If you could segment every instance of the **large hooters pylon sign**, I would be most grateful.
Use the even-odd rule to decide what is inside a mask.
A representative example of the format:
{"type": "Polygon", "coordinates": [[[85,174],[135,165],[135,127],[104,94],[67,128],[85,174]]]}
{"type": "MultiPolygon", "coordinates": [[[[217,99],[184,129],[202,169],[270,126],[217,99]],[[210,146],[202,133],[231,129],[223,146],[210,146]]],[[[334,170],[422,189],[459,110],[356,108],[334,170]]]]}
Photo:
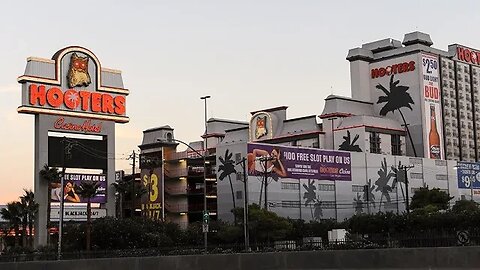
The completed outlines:
{"type": "Polygon", "coordinates": [[[87,49],[81,47],[73,46],[62,49],[53,55],[52,59],[46,59],[31,57],[27,59],[27,67],[24,74],[17,79],[22,85],[22,104],[17,110],[21,113],[58,115],[109,120],[124,124],[130,120],[126,115],[126,97],[129,93],[128,89],[124,89],[120,71],[103,68],[95,55],[87,49]]]}
{"type": "MultiPolygon", "coordinates": [[[[101,170],[104,181],[102,200],[98,201],[95,211],[102,211],[110,216],[115,215],[115,192],[111,185],[115,179],[115,160],[110,157],[115,157],[115,124],[129,122],[126,112],[126,98],[130,91],[124,88],[122,76],[120,71],[102,67],[100,62],[90,50],[77,46],[70,46],[62,49],[55,53],[51,59],[33,57],[27,58],[27,63],[24,74],[18,77],[22,92],[22,102],[16,111],[26,114],[33,114],[35,118],[35,125],[34,132],[35,136],[34,183],[35,199],[39,203],[38,214],[35,225],[35,246],[46,245],[48,236],[47,223],[47,216],[49,200],[53,195],[48,192],[48,182],[41,179],[40,173],[44,166],[78,170],[90,169],[101,170]]],[[[64,197],[66,203],[77,203],[82,201],[79,196],[68,195],[72,198],[64,197]]],[[[76,183],[72,182],[57,188],[58,192],[57,197],[68,185],[74,192],[76,183]]]]}

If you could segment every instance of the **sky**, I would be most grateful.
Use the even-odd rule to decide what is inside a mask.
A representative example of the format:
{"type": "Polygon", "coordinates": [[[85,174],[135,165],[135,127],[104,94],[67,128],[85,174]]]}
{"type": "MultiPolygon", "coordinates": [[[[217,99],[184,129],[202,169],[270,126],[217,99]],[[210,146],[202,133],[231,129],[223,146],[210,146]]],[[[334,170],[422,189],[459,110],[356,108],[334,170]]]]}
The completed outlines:
{"type": "Polygon", "coordinates": [[[208,117],[248,121],[250,112],[278,106],[288,106],[287,118],[321,114],[325,98],[330,94],[350,96],[349,63],[345,59],[349,49],[357,47],[364,43],[386,38],[402,40],[405,33],[420,31],[430,34],[436,48],[447,50],[447,45],[456,43],[480,49],[480,37],[476,28],[480,23],[480,1],[341,1],[276,0],[208,1],[88,1],[7,1],[2,1],[0,20],[0,167],[0,204],[17,199],[23,188],[33,189],[34,115],[17,114],[16,110],[21,102],[21,88],[17,81],[18,76],[23,75],[27,57],[51,58],[55,52],[67,46],[76,45],[90,49],[99,59],[103,67],[121,70],[125,87],[131,91],[127,99],[127,113],[131,122],[116,125],[116,170],[131,167],[125,157],[141,144],[143,130],[168,124],[174,128],[176,138],[187,142],[199,140],[204,128],[204,106],[200,96],[212,95],[208,102],[208,117]]]}

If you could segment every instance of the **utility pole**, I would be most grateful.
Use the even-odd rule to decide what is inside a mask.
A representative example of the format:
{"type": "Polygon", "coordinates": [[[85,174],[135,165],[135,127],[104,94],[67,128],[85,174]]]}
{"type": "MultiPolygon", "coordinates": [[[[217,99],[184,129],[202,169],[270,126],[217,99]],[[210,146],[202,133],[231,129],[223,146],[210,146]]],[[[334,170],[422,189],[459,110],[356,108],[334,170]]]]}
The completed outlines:
{"type": "Polygon", "coordinates": [[[364,188],[367,193],[366,195],[367,205],[367,213],[370,214],[370,203],[369,205],[370,197],[369,195],[370,191],[371,183],[371,179],[368,178],[368,170],[367,157],[367,153],[365,153],[364,163],[365,165],[365,179],[368,179],[367,184],[364,188]]]}
{"type": "Polygon", "coordinates": [[[470,189],[471,201],[474,201],[473,196],[474,196],[473,187],[474,179],[472,176],[470,179],[470,189]]]}
{"type": "Polygon", "coordinates": [[[135,196],[136,198],[135,190],[135,175],[136,157],[137,155],[134,150],[132,150],[132,154],[127,158],[128,160],[132,159],[133,160],[132,165],[132,182],[131,186],[132,190],[131,195],[131,215],[132,219],[134,217],[135,207],[135,196]]]}
{"type": "Polygon", "coordinates": [[[399,213],[399,204],[398,191],[398,187],[399,183],[397,180],[395,188],[396,190],[396,202],[397,216],[399,213]]]}
{"type": "Polygon", "coordinates": [[[302,205],[301,200],[302,202],[301,187],[300,189],[301,185],[301,181],[302,180],[298,179],[298,191],[299,191],[298,193],[299,203],[300,201],[299,206],[299,219],[302,220],[302,205]]]}
{"type": "Polygon", "coordinates": [[[261,205],[262,200],[263,192],[264,181],[262,179],[261,184],[261,186],[259,200],[259,207],[261,207],[262,203],[261,205]]]}
{"type": "Polygon", "coordinates": [[[369,184],[368,185],[364,185],[364,189],[365,195],[367,206],[367,213],[370,214],[369,201],[370,200],[369,196],[370,190],[369,191],[370,185],[370,181],[372,180],[369,180],[369,184]]]}
{"type": "Polygon", "coordinates": [[[336,182],[338,181],[334,180],[333,183],[334,181],[334,193],[335,209],[334,207],[335,211],[335,221],[338,222],[338,210],[337,193],[337,186],[336,182]]]}
{"type": "MultiPolygon", "coordinates": [[[[409,202],[409,190],[408,173],[407,174],[409,168],[410,169],[414,167],[413,165],[408,166],[403,165],[399,166],[399,171],[402,170],[404,171],[405,182],[406,192],[406,211],[408,215],[410,213],[409,202]]],[[[398,172],[397,173],[397,179],[398,177],[398,172]]]]}
{"type": "Polygon", "coordinates": [[[244,195],[244,224],[244,235],[245,247],[245,251],[249,251],[249,241],[248,220],[248,177],[246,174],[246,159],[245,157],[240,161],[235,164],[237,165],[240,163],[242,165],[243,173],[244,195]]]}
{"type": "Polygon", "coordinates": [[[266,156],[264,159],[264,180],[265,184],[264,201],[264,207],[268,212],[268,204],[267,193],[267,189],[268,181],[267,183],[268,177],[267,166],[267,162],[268,158],[266,156]]]}
{"type": "Polygon", "coordinates": [[[409,188],[408,175],[407,170],[405,166],[403,166],[404,173],[405,177],[406,193],[406,209],[408,215],[410,213],[409,204],[409,188]]]}
{"type": "MultiPolygon", "coordinates": [[[[268,170],[267,165],[268,161],[270,161],[274,159],[273,157],[267,156],[263,156],[258,158],[258,159],[260,162],[264,162],[263,165],[263,181],[265,188],[264,197],[265,201],[264,202],[264,206],[265,210],[268,210],[267,188],[268,182],[268,170]]],[[[260,202],[262,197],[260,193],[260,202]]],[[[262,190],[261,191],[262,193],[262,190]]]]}

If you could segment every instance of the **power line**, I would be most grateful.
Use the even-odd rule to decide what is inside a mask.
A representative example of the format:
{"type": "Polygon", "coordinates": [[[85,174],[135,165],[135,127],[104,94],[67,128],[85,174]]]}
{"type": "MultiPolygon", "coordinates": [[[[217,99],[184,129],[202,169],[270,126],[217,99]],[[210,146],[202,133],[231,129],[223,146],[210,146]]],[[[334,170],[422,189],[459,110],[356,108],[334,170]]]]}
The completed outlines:
{"type": "Polygon", "coordinates": [[[89,156],[101,159],[118,160],[125,160],[125,158],[121,158],[111,157],[113,153],[104,152],[97,149],[93,148],[78,141],[66,139],[66,141],[70,143],[74,146],[78,146],[76,149],[85,154],[89,155],[89,156]],[[103,154],[107,154],[107,156],[102,155],[103,154]],[[111,156],[109,158],[108,155],[109,155],[111,156]]]}

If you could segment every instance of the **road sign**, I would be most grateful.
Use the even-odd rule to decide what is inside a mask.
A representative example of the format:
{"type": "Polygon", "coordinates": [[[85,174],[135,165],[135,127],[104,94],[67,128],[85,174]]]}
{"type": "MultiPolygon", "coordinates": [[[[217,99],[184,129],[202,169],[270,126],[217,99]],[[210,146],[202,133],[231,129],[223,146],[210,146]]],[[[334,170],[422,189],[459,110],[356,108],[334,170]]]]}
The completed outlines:
{"type": "Polygon", "coordinates": [[[469,243],[469,233],[467,231],[463,230],[461,231],[457,231],[457,241],[459,245],[468,245],[469,243]]]}
{"type": "Polygon", "coordinates": [[[205,233],[209,232],[209,225],[207,224],[203,224],[202,228],[202,232],[205,233]]]}

